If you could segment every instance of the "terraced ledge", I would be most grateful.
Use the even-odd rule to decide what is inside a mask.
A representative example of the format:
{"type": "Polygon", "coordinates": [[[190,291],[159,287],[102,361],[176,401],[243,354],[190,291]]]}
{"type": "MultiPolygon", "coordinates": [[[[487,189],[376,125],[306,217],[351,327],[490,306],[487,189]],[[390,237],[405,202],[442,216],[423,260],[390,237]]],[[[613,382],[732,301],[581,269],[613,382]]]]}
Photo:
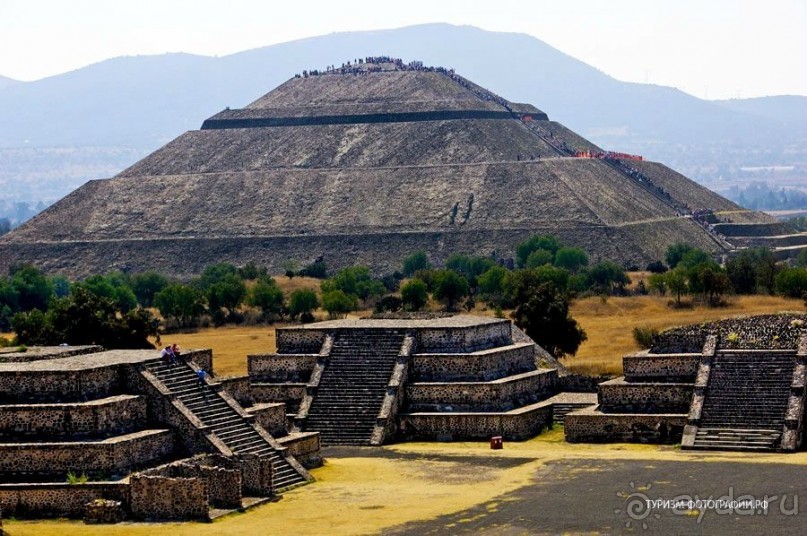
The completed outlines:
{"type": "Polygon", "coordinates": [[[147,418],[147,403],[143,397],[134,395],[116,395],[100,399],[84,402],[0,405],[0,441],[5,436],[12,435],[20,437],[31,436],[43,437],[56,436],[107,435],[115,433],[128,433],[142,427],[147,418]]]}
{"type": "Polygon", "coordinates": [[[0,473],[45,473],[62,472],[66,474],[68,471],[94,473],[99,472],[113,472],[125,470],[169,457],[174,449],[174,439],[172,430],[153,429],[135,432],[101,440],[93,440],[69,442],[48,442],[0,443],[0,473]]]}
{"type": "Polygon", "coordinates": [[[604,413],[597,405],[573,411],[564,416],[564,429],[566,440],[570,442],[611,442],[616,441],[650,443],[675,443],[680,441],[687,421],[687,414],[681,413],[659,413],[655,414],[639,413],[604,413]]]}
{"type": "Polygon", "coordinates": [[[434,410],[463,411],[478,408],[488,411],[507,411],[519,405],[519,401],[533,401],[552,392],[558,371],[545,369],[522,373],[486,382],[417,382],[408,384],[406,388],[408,405],[414,412],[434,410]]]}
{"type": "Polygon", "coordinates": [[[400,435],[407,439],[443,440],[476,439],[486,439],[498,434],[509,440],[525,440],[533,437],[552,424],[552,403],[543,401],[505,412],[431,412],[399,413],[400,435]]]}

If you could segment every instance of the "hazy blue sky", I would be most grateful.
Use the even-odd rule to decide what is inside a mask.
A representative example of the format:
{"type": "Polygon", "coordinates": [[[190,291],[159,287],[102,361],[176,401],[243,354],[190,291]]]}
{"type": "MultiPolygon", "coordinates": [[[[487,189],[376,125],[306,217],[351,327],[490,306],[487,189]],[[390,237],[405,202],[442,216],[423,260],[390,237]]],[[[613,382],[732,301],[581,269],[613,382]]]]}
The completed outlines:
{"type": "Polygon", "coordinates": [[[807,94],[807,0],[576,0],[572,3],[559,0],[461,0],[358,1],[348,0],[278,2],[235,0],[0,0],[0,74],[22,80],[32,80],[72,70],[110,57],[180,51],[208,55],[223,55],[251,48],[332,32],[391,28],[429,22],[468,24],[490,30],[528,33],[620,80],[670,85],[704,98],[749,97],[776,94],[807,94]]]}

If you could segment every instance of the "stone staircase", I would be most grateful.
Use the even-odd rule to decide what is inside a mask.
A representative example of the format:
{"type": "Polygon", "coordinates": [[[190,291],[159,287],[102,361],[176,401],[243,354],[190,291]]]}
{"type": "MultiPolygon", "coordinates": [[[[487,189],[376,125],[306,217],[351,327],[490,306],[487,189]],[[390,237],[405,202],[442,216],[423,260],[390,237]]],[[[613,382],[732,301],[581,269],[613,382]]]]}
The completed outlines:
{"type": "Polygon", "coordinates": [[[739,450],[775,450],[779,448],[790,394],[790,388],[796,363],[794,352],[762,352],[718,351],[714,357],[705,395],[700,424],[696,433],[693,448],[739,450]]]}
{"type": "Polygon", "coordinates": [[[341,331],[336,337],[314,398],[305,421],[305,430],[320,432],[323,445],[369,445],[394,367],[405,337],[405,330],[375,329],[350,329],[341,331]]]}
{"type": "Polygon", "coordinates": [[[300,484],[306,483],[308,479],[289,463],[287,459],[278,452],[273,445],[212,386],[207,383],[200,384],[194,367],[187,363],[167,365],[160,358],[145,363],[146,370],[152,374],[161,382],[205,425],[236,455],[251,454],[272,459],[274,465],[273,482],[274,490],[278,492],[300,484]]]}

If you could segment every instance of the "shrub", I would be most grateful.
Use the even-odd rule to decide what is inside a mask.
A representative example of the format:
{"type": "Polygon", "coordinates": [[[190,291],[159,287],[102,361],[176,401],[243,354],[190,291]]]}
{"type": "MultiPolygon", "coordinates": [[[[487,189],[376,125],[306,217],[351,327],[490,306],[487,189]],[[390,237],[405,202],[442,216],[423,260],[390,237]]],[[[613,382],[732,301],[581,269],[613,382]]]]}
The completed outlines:
{"type": "Polygon", "coordinates": [[[666,272],[668,269],[666,265],[660,260],[656,260],[647,264],[646,270],[652,273],[657,274],[666,272]]]}
{"type": "Polygon", "coordinates": [[[393,312],[397,312],[403,309],[403,301],[400,297],[393,295],[387,295],[380,299],[376,304],[374,310],[376,313],[393,312]]]}
{"type": "Polygon", "coordinates": [[[414,278],[402,286],[401,290],[403,306],[408,310],[413,311],[421,310],[426,305],[428,298],[427,286],[425,282],[417,278],[414,278]]]}
{"type": "Polygon", "coordinates": [[[248,304],[261,310],[264,319],[271,320],[275,317],[279,317],[283,314],[285,303],[285,296],[272,277],[265,277],[260,279],[253,285],[248,294],[247,299],[248,304]]]}
{"type": "Polygon", "coordinates": [[[457,303],[465,297],[469,295],[470,290],[468,282],[464,277],[450,270],[438,270],[435,275],[434,292],[434,297],[445,302],[447,311],[455,311],[457,303]]]}
{"type": "Polygon", "coordinates": [[[402,271],[405,276],[409,277],[421,270],[428,270],[432,268],[432,266],[425,251],[421,250],[417,250],[403,260],[402,271]]]}
{"type": "Polygon", "coordinates": [[[645,349],[651,348],[654,339],[659,333],[658,329],[647,326],[642,327],[638,326],[635,326],[632,331],[634,340],[640,348],[645,349]]]}
{"type": "Polygon", "coordinates": [[[543,249],[536,249],[530,253],[526,260],[525,265],[526,268],[537,268],[546,265],[551,265],[554,259],[553,255],[550,251],[543,249]]]}
{"type": "Polygon", "coordinates": [[[318,279],[325,279],[327,276],[327,266],[323,260],[319,259],[318,260],[302,269],[299,271],[298,275],[306,277],[310,277],[318,279]]]}
{"type": "Polygon", "coordinates": [[[589,259],[586,253],[581,248],[565,247],[560,247],[555,255],[554,265],[557,267],[562,268],[574,273],[589,265],[589,259]]]}
{"type": "Polygon", "coordinates": [[[358,298],[352,294],[348,294],[341,290],[331,290],[322,294],[322,306],[329,314],[329,318],[344,318],[350,312],[358,309],[358,298]]]}
{"type": "Polygon", "coordinates": [[[553,257],[560,247],[558,240],[553,236],[549,235],[545,236],[536,235],[525,241],[517,245],[516,250],[517,265],[520,268],[526,267],[528,258],[531,253],[537,250],[542,249],[550,252],[553,257]]]}
{"type": "Polygon", "coordinates": [[[312,311],[319,307],[319,301],[317,297],[316,292],[310,289],[298,289],[293,291],[289,297],[289,314],[294,319],[299,318],[305,323],[307,319],[309,322],[313,321],[313,316],[312,311]]]}

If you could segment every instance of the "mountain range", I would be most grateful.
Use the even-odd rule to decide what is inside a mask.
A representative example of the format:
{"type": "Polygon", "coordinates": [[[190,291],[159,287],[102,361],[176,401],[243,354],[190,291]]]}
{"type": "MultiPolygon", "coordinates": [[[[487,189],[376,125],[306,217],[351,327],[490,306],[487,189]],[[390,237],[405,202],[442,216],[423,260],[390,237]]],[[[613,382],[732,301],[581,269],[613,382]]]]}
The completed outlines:
{"type": "Polygon", "coordinates": [[[187,130],[198,129],[204,119],[227,107],[239,108],[304,69],[315,69],[371,55],[390,55],[455,68],[457,72],[514,101],[534,103],[550,116],[605,148],[641,154],[667,164],[702,182],[734,176],[742,166],[788,165],[807,175],[807,97],[793,96],[707,102],[670,87],[621,82],[529,35],[492,32],[469,26],[430,24],[390,30],[340,33],[298,40],[215,58],[182,53],[114,58],[63,74],[27,83],[0,77],[0,107],[5,110],[0,135],[0,188],[7,201],[53,201],[91,178],[108,177],[187,130]]]}

